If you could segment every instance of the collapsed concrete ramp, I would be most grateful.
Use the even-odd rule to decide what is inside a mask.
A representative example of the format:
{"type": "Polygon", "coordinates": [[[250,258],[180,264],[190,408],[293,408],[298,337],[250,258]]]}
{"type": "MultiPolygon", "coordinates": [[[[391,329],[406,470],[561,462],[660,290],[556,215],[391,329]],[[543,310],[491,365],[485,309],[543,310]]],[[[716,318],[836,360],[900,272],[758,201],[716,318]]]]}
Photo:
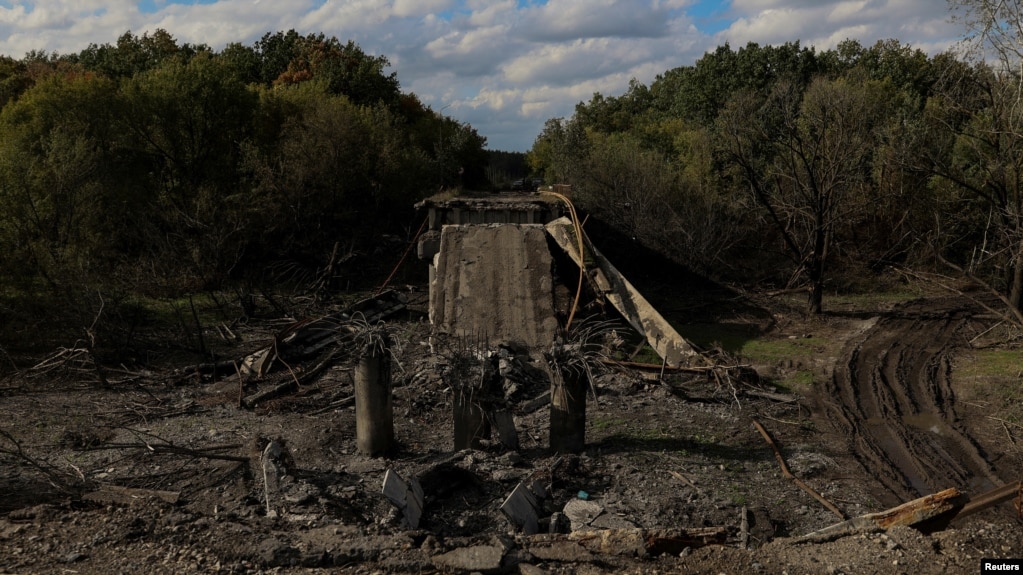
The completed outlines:
{"type": "MultiPolygon", "coordinates": [[[[679,367],[684,359],[698,355],[693,346],[681,336],[619,271],[592,245],[586,245],[593,269],[590,275],[601,295],[606,298],[639,333],[643,334],[652,348],[658,353],[668,366],[679,367]]],[[[585,265],[584,257],[579,251],[575,227],[568,218],[562,217],[547,224],[546,228],[549,234],[573,261],[581,267],[585,265]]]]}
{"type": "Polygon", "coordinates": [[[463,337],[486,339],[492,342],[514,342],[535,349],[547,349],[553,342],[559,327],[554,308],[552,261],[544,226],[537,224],[490,224],[486,225],[449,225],[442,228],[439,251],[434,258],[434,270],[430,293],[431,322],[444,332],[463,337]]]}

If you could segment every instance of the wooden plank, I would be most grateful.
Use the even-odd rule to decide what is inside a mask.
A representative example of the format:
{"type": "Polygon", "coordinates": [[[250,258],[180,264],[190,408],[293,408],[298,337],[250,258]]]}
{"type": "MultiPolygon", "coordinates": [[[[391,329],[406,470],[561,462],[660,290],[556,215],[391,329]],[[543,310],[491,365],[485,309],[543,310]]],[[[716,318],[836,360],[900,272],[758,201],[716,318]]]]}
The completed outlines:
{"type": "MultiPolygon", "coordinates": [[[[645,336],[648,342],[669,367],[679,367],[684,359],[698,354],[693,346],[674,329],[621,273],[593,246],[589,245],[590,253],[596,266],[593,277],[596,286],[629,323],[632,327],[645,336]]],[[[545,225],[548,233],[568,256],[579,266],[584,266],[583,254],[579,254],[573,226],[568,218],[562,217],[545,225]]]]}
{"type": "Polygon", "coordinates": [[[962,506],[967,499],[958,489],[950,488],[940,492],[919,498],[884,511],[856,517],[840,523],[834,524],[823,529],[795,538],[795,542],[823,542],[837,539],[849,535],[886,530],[899,525],[910,526],[917,525],[962,506]]]}

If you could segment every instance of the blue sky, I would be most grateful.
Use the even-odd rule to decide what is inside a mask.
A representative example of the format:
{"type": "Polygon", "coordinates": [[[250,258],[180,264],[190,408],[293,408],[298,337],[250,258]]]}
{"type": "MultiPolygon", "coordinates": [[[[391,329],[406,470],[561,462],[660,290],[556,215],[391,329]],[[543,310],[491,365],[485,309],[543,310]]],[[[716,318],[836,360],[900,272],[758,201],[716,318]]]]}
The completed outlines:
{"type": "Polygon", "coordinates": [[[596,91],[609,96],[623,93],[632,79],[648,84],[661,72],[693,62],[726,41],[736,48],[752,41],[764,45],[799,40],[802,45],[826,49],[849,37],[867,45],[892,37],[932,54],[949,47],[962,32],[948,21],[948,10],[942,0],[301,0],[0,0],[0,53],[19,58],[32,49],[63,53],[77,52],[91,44],[113,43],[125,31],[140,34],[163,28],[180,42],[204,43],[218,50],[230,42],[250,44],[267,32],[294,30],[356,41],[368,53],[387,56],[404,90],[414,92],[429,106],[476,128],[493,149],[521,151],[528,149],[548,118],[571,116],[576,103],[589,100],[596,91]]]}

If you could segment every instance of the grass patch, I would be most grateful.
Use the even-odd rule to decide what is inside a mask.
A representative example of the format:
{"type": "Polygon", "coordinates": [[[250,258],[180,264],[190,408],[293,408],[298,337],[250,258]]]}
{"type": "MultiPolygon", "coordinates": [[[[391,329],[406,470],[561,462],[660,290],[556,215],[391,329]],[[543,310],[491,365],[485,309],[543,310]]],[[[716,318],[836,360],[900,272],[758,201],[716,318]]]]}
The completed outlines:
{"type": "Polygon", "coordinates": [[[772,364],[783,360],[816,355],[823,351],[827,344],[818,338],[765,338],[755,325],[741,324],[691,324],[684,327],[685,336],[695,344],[706,349],[718,347],[724,351],[741,359],[753,363],[772,364]]]}
{"type": "Polygon", "coordinates": [[[614,428],[625,428],[628,424],[628,420],[621,418],[611,418],[601,417],[590,417],[589,422],[593,430],[597,432],[604,432],[614,428]]]}
{"type": "Polygon", "coordinates": [[[1017,425],[1023,418],[1023,384],[1019,381],[1023,374],[1023,365],[1020,361],[1021,352],[1017,350],[1001,349],[982,349],[964,354],[956,364],[954,375],[955,379],[964,383],[959,396],[964,400],[985,406],[985,413],[1017,425]]]}
{"type": "Polygon", "coordinates": [[[956,368],[957,374],[966,377],[1000,377],[1019,378],[1023,373],[1023,365],[1020,360],[1022,353],[1018,350],[990,349],[976,350],[970,354],[969,360],[961,362],[956,368]]]}
{"type": "Polygon", "coordinates": [[[778,381],[774,382],[775,386],[784,391],[796,391],[802,388],[812,387],[814,380],[814,373],[810,370],[798,370],[790,376],[778,381]]]}
{"type": "Polygon", "coordinates": [[[773,364],[783,360],[816,355],[824,351],[825,345],[821,340],[813,338],[800,338],[796,339],[756,339],[747,341],[736,353],[740,357],[745,358],[754,363],[773,364]]]}

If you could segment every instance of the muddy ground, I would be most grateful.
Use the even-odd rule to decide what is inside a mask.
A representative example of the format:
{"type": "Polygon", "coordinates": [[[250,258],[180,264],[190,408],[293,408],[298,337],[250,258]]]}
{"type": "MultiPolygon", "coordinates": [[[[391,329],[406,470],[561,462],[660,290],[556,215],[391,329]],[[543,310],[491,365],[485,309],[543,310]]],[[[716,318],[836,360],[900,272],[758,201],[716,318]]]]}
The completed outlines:
{"type": "MultiPolygon", "coordinates": [[[[586,449],[577,456],[547,452],[548,408],[539,400],[549,387],[538,365],[512,349],[501,350],[502,398],[512,407],[519,446],[512,451],[495,438],[471,450],[453,451],[450,363],[466,346],[434,337],[423,315],[424,296],[413,294],[409,311],[387,321],[394,339],[393,406],[397,449],[383,457],[360,456],[356,447],[352,363],[340,360],[297,389],[245,409],[239,400],[284,381],[281,375],[242,386],[237,376],[186,373],[170,354],[149,370],[107,368],[99,375],[85,356],[66,349],[41,366],[9,377],[0,386],[0,572],[9,573],[626,573],[978,573],[981,557],[1023,558],[1023,524],[1010,502],[985,510],[927,534],[911,528],[854,533],[825,542],[799,543],[796,538],[842,520],[782,474],[775,454],[752,423],[755,419],[771,434],[793,474],[849,518],[876,511],[949,487],[974,495],[1023,476],[1020,375],[997,381],[956,376],[998,323],[965,299],[929,298],[807,317],[776,299],[757,303],[763,314],[717,314],[713,320],[742,326],[766,340],[798,341],[806,355],[751,367],[765,377],[722,378],[709,371],[663,372],[618,367],[596,377],[587,408],[586,449]],[[422,520],[414,530],[381,492],[386,471],[420,481],[425,499],[422,520]],[[539,528],[548,534],[526,536],[499,509],[519,482],[541,490],[539,528]],[[813,383],[779,388],[775,384],[802,370],[812,372],[813,383]],[[678,538],[702,528],[708,545],[678,538]],[[270,443],[281,448],[276,458],[267,454],[270,443]],[[657,547],[655,533],[668,533],[657,547]]],[[[239,358],[266,345],[284,324],[266,319],[232,329],[241,341],[221,344],[223,356],[239,358]]]]}

